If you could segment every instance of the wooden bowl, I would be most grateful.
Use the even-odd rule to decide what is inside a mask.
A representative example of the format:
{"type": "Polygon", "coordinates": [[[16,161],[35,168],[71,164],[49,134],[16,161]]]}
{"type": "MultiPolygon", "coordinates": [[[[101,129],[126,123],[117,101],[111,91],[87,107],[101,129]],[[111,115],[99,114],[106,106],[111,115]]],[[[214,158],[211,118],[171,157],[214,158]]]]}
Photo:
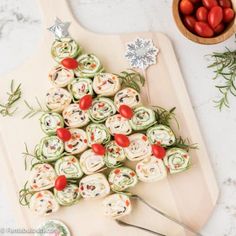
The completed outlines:
{"type": "MultiPolygon", "coordinates": [[[[233,35],[236,31],[236,16],[235,18],[226,28],[220,35],[214,37],[208,38],[204,38],[194,34],[187,29],[183,23],[180,15],[179,8],[179,4],[180,0],[173,0],[172,8],[173,16],[177,26],[180,31],[184,36],[192,41],[200,44],[204,44],[208,45],[212,44],[216,44],[224,41],[233,35]]],[[[232,2],[234,10],[235,10],[236,4],[235,0],[232,1],[232,2]]]]}

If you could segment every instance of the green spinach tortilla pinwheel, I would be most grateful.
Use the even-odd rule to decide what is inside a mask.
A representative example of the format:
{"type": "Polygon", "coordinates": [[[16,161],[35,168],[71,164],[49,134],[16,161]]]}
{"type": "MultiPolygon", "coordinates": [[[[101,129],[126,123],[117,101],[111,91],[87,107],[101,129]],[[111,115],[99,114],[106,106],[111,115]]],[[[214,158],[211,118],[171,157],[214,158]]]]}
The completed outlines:
{"type": "Polygon", "coordinates": [[[137,176],[134,170],[131,169],[127,167],[122,167],[114,169],[109,173],[108,179],[111,189],[115,192],[121,192],[131,187],[133,187],[137,184],[138,180],[137,176]]]}
{"type": "Polygon", "coordinates": [[[74,78],[74,74],[73,70],[68,69],[62,66],[63,65],[58,65],[53,68],[49,74],[49,79],[54,86],[57,87],[64,87],[68,85],[74,78]]]}
{"type": "Polygon", "coordinates": [[[80,200],[79,187],[75,184],[73,184],[69,183],[63,190],[59,191],[54,188],[54,194],[57,201],[60,205],[65,206],[70,206],[75,204],[80,200]]]}
{"type": "Polygon", "coordinates": [[[126,105],[132,108],[133,108],[137,107],[141,105],[141,98],[139,93],[135,90],[131,88],[125,88],[117,92],[114,98],[114,103],[117,109],[118,110],[121,105],[126,105]]]}
{"type": "Polygon", "coordinates": [[[58,128],[63,128],[64,126],[64,121],[63,117],[59,114],[54,112],[50,112],[48,113],[44,113],[40,118],[40,122],[41,128],[45,134],[50,135],[55,134],[58,128]]]}
{"type": "Polygon", "coordinates": [[[33,167],[30,173],[28,184],[31,191],[39,191],[49,189],[53,187],[55,182],[56,176],[56,174],[54,168],[50,164],[44,163],[42,164],[37,164],[34,166],[33,167]]]}
{"type": "Polygon", "coordinates": [[[87,126],[86,131],[87,136],[88,140],[88,146],[93,146],[91,145],[97,143],[101,144],[105,144],[109,142],[111,137],[109,132],[105,125],[101,124],[91,124],[87,126]]]}
{"type": "Polygon", "coordinates": [[[116,113],[116,109],[112,100],[108,98],[102,97],[97,97],[97,98],[93,100],[92,105],[88,111],[89,113],[90,119],[95,123],[100,123],[104,122],[107,118],[115,114],[116,113]]]}
{"type": "Polygon", "coordinates": [[[130,119],[130,124],[133,130],[137,131],[141,130],[145,130],[151,126],[156,123],[156,117],[155,113],[152,109],[141,106],[142,107],[139,107],[134,110],[134,114],[131,120],[130,119]]]}
{"type": "Polygon", "coordinates": [[[127,135],[131,134],[132,130],[131,126],[128,119],[125,118],[119,114],[115,114],[115,115],[108,117],[105,123],[105,124],[109,131],[111,135],[118,134],[122,134],[127,135]]]}
{"type": "Polygon", "coordinates": [[[92,78],[97,74],[103,71],[104,69],[99,60],[95,55],[91,54],[83,54],[77,58],[78,64],[78,66],[75,72],[78,78],[79,77],[87,77],[92,78]]]}
{"type": "Polygon", "coordinates": [[[56,136],[48,136],[43,138],[42,138],[37,148],[37,155],[38,155],[40,160],[44,162],[51,162],[55,161],[60,158],[64,150],[64,143],[56,136]]]}
{"type": "Polygon", "coordinates": [[[77,179],[83,176],[83,173],[78,160],[75,156],[63,156],[63,157],[56,161],[55,164],[55,170],[57,175],[59,176],[63,175],[66,176],[67,179],[77,179]]]}
{"type": "Polygon", "coordinates": [[[176,139],[174,134],[172,130],[168,126],[164,125],[155,125],[147,130],[147,135],[149,140],[151,144],[157,144],[167,147],[165,146],[170,146],[174,144],[176,139]]]}
{"type": "Polygon", "coordinates": [[[126,158],[126,156],[123,148],[117,145],[115,141],[110,141],[106,146],[106,152],[104,158],[104,159],[106,166],[110,168],[114,168],[119,167],[126,158]]]}
{"type": "Polygon", "coordinates": [[[105,215],[113,218],[116,219],[130,214],[132,210],[132,207],[131,202],[128,196],[124,194],[116,193],[106,197],[103,202],[104,211],[105,215]]]}
{"type": "Polygon", "coordinates": [[[163,179],[166,178],[167,174],[167,171],[165,166],[162,160],[157,158],[153,156],[150,156],[137,163],[136,168],[136,172],[138,177],[140,181],[147,182],[155,182],[163,179]]]}
{"type": "Polygon", "coordinates": [[[51,192],[47,190],[42,190],[44,191],[41,191],[34,193],[30,200],[29,204],[29,208],[36,214],[40,216],[45,216],[55,212],[59,210],[59,205],[52,192],[51,192]]]}
{"type": "Polygon", "coordinates": [[[88,124],[90,120],[89,121],[89,116],[87,112],[88,111],[81,110],[79,104],[71,104],[64,109],[62,114],[66,125],[69,127],[75,128],[75,127],[79,128],[84,126],[88,124]]]}
{"type": "Polygon", "coordinates": [[[68,153],[73,154],[77,154],[81,153],[87,149],[88,145],[88,141],[87,136],[85,131],[81,129],[73,128],[74,129],[69,129],[69,130],[71,134],[71,138],[70,140],[65,142],[65,151],[68,153]]]}
{"type": "Polygon", "coordinates": [[[74,58],[78,56],[81,50],[80,46],[76,43],[76,41],[71,38],[67,37],[69,38],[63,38],[55,40],[53,44],[52,43],[51,52],[52,56],[57,62],[61,62],[62,59],[70,57],[74,58]]]}
{"type": "Polygon", "coordinates": [[[75,78],[68,86],[68,88],[74,99],[76,101],[80,100],[82,97],[88,94],[93,96],[94,94],[92,86],[92,80],[88,78],[75,78]]]}
{"type": "Polygon", "coordinates": [[[165,157],[164,158],[164,162],[170,173],[173,174],[182,172],[186,170],[190,167],[190,157],[187,151],[184,150],[179,148],[172,148],[168,150],[165,157]]]}
{"type": "Polygon", "coordinates": [[[102,198],[103,197],[107,196],[110,192],[110,187],[108,182],[106,178],[103,174],[99,173],[97,173],[85,177],[81,179],[79,187],[81,196],[86,199],[102,198]]]}
{"type": "Polygon", "coordinates": [[[104,156],[100,155],[98,155],[95,153],[94,153],[92,149],[89,149],[87,150],[81,154],[80,159],[80,165],[84,173],[88,175],[93,174],[100,170],[105,164],[104,160],[104,156]]]}
{"type": "Polygon", "coordinates": [[[152,154],[151,146],[146,135],[139,133],[135,133],[129,136],[130,145],[126,148],[124,148],[126,156],[130,161],[138,161],[143,159],[152,154]]]}
{"type": "Polygon", "coordinates": [[[119,78],[115,75],[110,73],[101,73],[97,75],[96,75],[93,80],[93,88],[96,94],[104,96],[113,96],[119,91],[121,87],[121,83],[119,78]]]}
{"type": "Polygon", "coordinates": [[[72,97],[70,93],[65,89],[61,88],[55,88],[57,87],[49,89],[47,93],[46,94],[46,105],[51,111],[56,112],[61,112],[71,103],[72,99],[72,97]]]}

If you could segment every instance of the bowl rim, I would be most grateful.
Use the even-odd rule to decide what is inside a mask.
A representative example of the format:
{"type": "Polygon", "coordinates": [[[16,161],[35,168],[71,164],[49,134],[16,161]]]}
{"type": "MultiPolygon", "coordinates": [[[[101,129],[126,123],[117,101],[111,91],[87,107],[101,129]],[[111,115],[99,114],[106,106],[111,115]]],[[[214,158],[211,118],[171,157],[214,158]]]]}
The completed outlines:
{"type": "MultiPolygon", "coordinates": [[[[172,11],[173,17],[177,26],[177,27],[181,33],[183,35],[187,38],[192,41],[200,44],[204,44],[208,45],[215,44],[222,42],[226,40],[234,34],[236,30],[236,16],[235,18],[227,27],[223,33],[217,36],[209,38],[200,37],[200,36],[194,34],[190,31],[187,28],[183,23],[180,15],[179,8],[179,2],[182,0],[173,0],[172,5],[172,11]]],[[[235,6],[233,0],[232,3],[233,5],[234,11],[236,6],[235,6]]]]}

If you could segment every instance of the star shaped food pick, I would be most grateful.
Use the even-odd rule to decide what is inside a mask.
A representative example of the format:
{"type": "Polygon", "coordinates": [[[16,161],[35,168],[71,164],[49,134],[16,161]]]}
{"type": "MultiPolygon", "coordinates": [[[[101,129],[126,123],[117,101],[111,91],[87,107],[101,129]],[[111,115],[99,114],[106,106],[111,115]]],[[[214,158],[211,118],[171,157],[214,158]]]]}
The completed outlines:
{"type": "Polygon", "coordinates": [[[55,23],[54,25],[48,28],[48,30],[52,32],[57,40],[58,39],[59,39],[70,36],[68,31],[69,25],[70,27],[70,22],[63,22],[58,18],[56,18],[55,23]]]}

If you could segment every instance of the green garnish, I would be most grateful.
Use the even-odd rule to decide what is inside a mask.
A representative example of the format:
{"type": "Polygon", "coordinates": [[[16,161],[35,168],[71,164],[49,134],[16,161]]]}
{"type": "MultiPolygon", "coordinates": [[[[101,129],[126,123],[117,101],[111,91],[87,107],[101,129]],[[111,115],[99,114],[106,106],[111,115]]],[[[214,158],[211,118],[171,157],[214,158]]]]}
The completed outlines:
{"type": "Polygon", "coordinates": [[[31,192],[27,187],[28,181],[27,181],[24,186],[19,192],[19,203],[23,206],[28,206],[30,202],[31,197],[33,196],[34,192],[31,192]]]}
{"type": "Polygon", "coordinates": [[[7,102],[4,104],[0,104],[0,113],[3,117],[7,116],[11,116],[16,112],[17,108],[16,108],[12,110],[13,105],[20,99],[22,94],[21,89],[21,84],[20,84],[15,88],[14,84],[14,80],[12,80],[11,83],[10,88],[10,92],[7,92],[8,98],[7,102]]]}
{"type": "Polygon", "coordinates": [[[30,162],[31,170],[33,166],[42,162],[39,161],[39,158],[36,152],[36,147],[34,153],[29,152],[29,150],[27,145],[25,142],[24,146],[25,144],[25,150],[26,151],[22,152],[22,154],[24,158],[24,162],[25,170],[27,170],[28,169],[27,160],[30,156],[31,159],[30,162]]]}
{"type": "Polygon", "coordinates": [[[171,108],[170,110],[167,110],[159,106],[153,106],[154,111],[156,114],[156,119],[158,124],[167,125],[165,126],[170,126],[170,122],[173,120],[175,121],[178,127],[179,127],[179,125],[177,120],[175,116],[175,113],[176,107],[171,108]]]}
{"type": "Polygon", "coordinates": [[[130,69],[126,71],[122,71],[120,74],[116,74],[122,81],[122,85],[125,87],[129,87],[134,89],[138,92],[140,93],[141,90],[140,85],[143,86],[144,86],[145,82],[145,80],[143,76],[139,73],[134,70],[130,69]]]}
{"type": "Polygon", "coordinates": [[[215,75],[212,80],[217,80],[220,82],[218,85],[214,86],[219,90],[220,94],[220,98],[219,99],[214,101],[216,103],[216,107],[221,111],[223,107],[230,107],[229,99],[229,95],[232,95],[236,97],[236,80],[235,82],[236,74],[236,50],[232,51],[227,48],[226,47],[226,51],[222,53],[219,53],[215,52],[211,55],[210,55],[212,60],[214,62],[207,67],[216,69],[214,71],[215,75]]]}
{"type": "Polygon", "coordinates": [[[23,119],[27,118],[31,118],[36,115],[36,114],[45,112],[49,112],[49,110],[44,108],[43,107],[39,101],[39,100],[36,96],[35,100],[36,98],[37,107],[34,107],[31,105],[25,100],[24,101],[25,104],[29,110],[29,112],[24,115],[23,118],[23,119]]]}
{"type": "Polygon", "coordinates": [[[198,149],[198,147],[196,143],[191,143],[188,138],[184,139],[181,136],[177,138],[176,141],[173,146],[176,147],[184,149],[187,151],[189,151],[191,149],[198,149]]]}
{"type": "MultiPolygon", "coordinates": [[[[171,126],[170,124],[173,119],[179,129],[179,124],[175,114],[176,107],[174,107],[169,110],[167,110],[163,108],[158,106],[155,106],[153,107],[156,114],[156,119],[158,124],[160,124],[165,125],[169,127],[171,126]]],[[[187,151],[188,151],[191,149],[198,149],[197,144],[193,144],[188,140],[190,139],[185,139],[180,136],[180,137],[177,138],[175,142],[172,146],[184,149],[187,151]]]]}

